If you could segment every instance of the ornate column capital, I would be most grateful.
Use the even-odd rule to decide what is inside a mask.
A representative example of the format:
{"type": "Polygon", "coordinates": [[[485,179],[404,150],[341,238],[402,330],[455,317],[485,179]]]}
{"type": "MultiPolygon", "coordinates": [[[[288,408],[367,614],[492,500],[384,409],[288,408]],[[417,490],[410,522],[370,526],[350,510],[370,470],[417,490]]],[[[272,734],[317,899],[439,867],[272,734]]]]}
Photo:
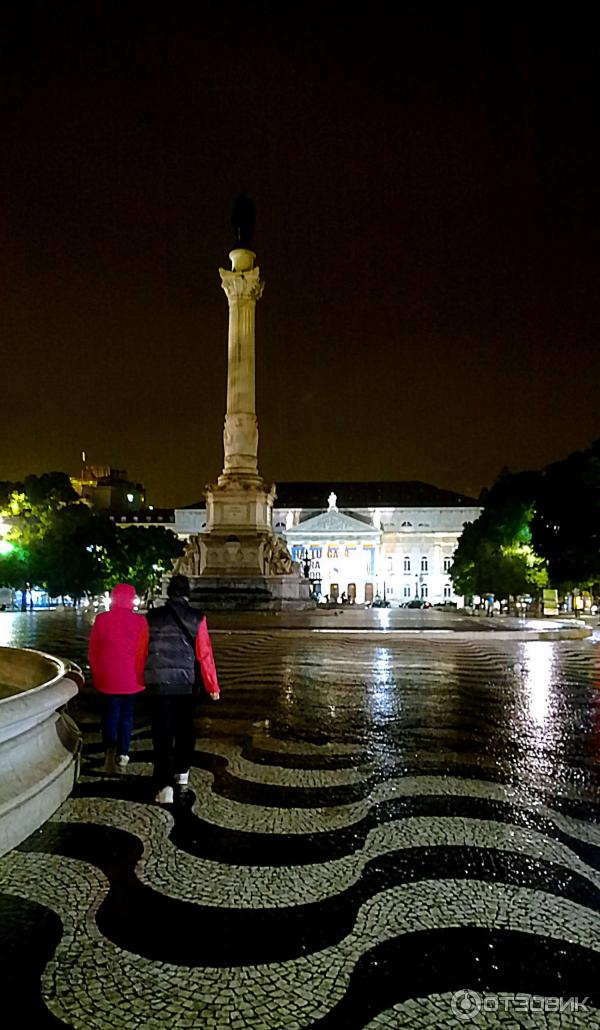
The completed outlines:
{"type": "Polygon", "coordinates": [[[256,303],[263,293],[265,283],[260,279],[259,268],[257,267],[244,272],[237,272],[219,268],[223,288],[227,296],[229,304],[252,301],[256,303]]]}

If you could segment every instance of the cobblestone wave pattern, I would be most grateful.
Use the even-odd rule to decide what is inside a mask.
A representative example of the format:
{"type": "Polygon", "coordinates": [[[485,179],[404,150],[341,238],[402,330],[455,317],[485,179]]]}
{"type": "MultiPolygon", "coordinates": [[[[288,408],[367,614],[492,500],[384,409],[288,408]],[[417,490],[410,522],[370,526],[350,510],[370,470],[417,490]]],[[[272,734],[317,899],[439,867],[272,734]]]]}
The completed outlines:
{"type": "Polygon", "coordinates": [[[600,650],[595,642],[377,641],[252,633],[214,639],[224,701],[199,710],[199,737],[189,793],[168,811],[152,804],[147,705],[139,704],[129,776],[101,778],[98,698],[86,692],[73,707],[86,738],[83,774],[76,791],[46,827],[0,861],[0,958],[5,976],[5,1006],[15,1004],[19,1023],[43,1030],[92,1030],[213,1028],[217,1030],[338,1030],[469,1026],[456,998],[519,998],[519,1015],[508,1006],[480,1011],[473,1026],[600,1027],[600,650]],[[570,998],[582,1003],[573,1015],[565,1006],[570,998]]]}

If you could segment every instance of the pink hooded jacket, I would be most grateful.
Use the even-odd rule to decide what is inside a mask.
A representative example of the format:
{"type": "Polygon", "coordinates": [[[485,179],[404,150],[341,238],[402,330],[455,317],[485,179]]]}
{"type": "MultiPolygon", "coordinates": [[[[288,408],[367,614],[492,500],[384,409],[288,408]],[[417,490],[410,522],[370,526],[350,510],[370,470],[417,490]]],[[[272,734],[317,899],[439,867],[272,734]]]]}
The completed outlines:
{"type": "Polygon", "coordinates": [[[133,612],[135,588],[128,584],[118,584],[112,589],[110,610],[97,615],[93,625],[89,643],[89,659],[94,685],[100,692],[108,694],[132,694],[144,690],[143,672],[148,648],[148,623],[144,617],[133,612]]]}

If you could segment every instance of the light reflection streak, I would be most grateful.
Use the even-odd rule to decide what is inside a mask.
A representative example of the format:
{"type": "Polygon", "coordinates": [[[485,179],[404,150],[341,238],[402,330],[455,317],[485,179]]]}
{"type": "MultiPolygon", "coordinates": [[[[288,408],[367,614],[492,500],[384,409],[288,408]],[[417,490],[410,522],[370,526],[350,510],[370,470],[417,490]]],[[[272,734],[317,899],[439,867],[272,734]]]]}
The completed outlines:
{"type": "Polygon", "coordinates": [[[369,697],[372,713],[385,719],[390,719],[398,714],[398,708],[399,702],[394,675],[391,655],[388,649],[383,646],[375,650],[373,667],[374,677],[373,689],[369,697]]]}
{"type": "Polygon", "coordinates": [[[551,697],[552,683],[555,673],[556,656],[553,643],[544,641],[531,641],[522,644],[520,649],[524,676],[524,686],[527,694],[528,712],[531,720],[540,728],[544,728],[551,718],[551,697]]]}
{"type": "Polygon", "coordinates": [[[13,629],[15,613],[11,612],[0,612],[0,646],[13,646],[12,642],[14,638],[13,629]]]}

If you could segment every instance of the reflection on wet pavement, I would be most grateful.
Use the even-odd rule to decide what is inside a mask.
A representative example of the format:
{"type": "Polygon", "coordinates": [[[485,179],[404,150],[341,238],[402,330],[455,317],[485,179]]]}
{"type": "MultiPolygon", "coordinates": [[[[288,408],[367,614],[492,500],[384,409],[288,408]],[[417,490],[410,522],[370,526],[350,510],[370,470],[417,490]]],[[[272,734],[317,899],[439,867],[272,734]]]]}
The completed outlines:
{"type": "MultiPolygon", "coordinates": [[[[74,794],[42,830],[0,861],[0,926],[8,995],[17,1003],[23,1025],[94,1030],[102,1028],[335,1028],[499,1026],[516,1027],[600,1026],[600,645],[596,640],[559,641],[393,637],[269,632],[215,633],[214,646],[223,692],[221,705],[199,707],[199,737],[188,797],[168,811],[150,803],[151,750],[144,699],[138,707],[130,776],[101,778],[98,698],[87,688],[71,707],[86,739],[82,777],[74,794]]],[[[51,642],[54,650],[81,663],[91,619],[83,614],[64,621],[51,642]]]]}

